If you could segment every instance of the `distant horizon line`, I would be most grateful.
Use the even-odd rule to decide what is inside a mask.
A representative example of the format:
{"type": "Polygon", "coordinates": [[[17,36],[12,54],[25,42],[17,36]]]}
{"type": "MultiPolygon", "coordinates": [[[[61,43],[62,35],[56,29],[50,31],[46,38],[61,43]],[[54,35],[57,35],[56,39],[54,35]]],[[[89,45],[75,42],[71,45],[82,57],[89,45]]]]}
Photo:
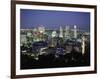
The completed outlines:
{"type": "MultiPolygon", "coordinates": [[[[23,28],[25,29],[21,28],[20,30],[33,30],[35,28],[23,28]]],[[[90,30],[82,29],[77,29],[77,31],[86,31],[90,32],[90,30]]],[[[45,29],[48,30],[56,30],[56,31],[60,29],[61,28],[57,29],[45,29]]],[[[70,28],[71,31],[75,30],[73,29],[75,28],[70,28]]]]}
{"type": "MultiPolygon", "coordinates": [[[[67,26],[70,30],[71,29],[75,29],[74,28],[75,25],[71,26],[70,25],[66,25],[66,26],[58,26],[58,28],[49,28],[51,27],[48,28],[44,26],[37,26],[33,27],[35,26],[26,27],[22,28],[22,27],[19,29],[32,29],[40,27],[45,27],[46,30],[54,30],[52,29],[56,30],[60,29],[60,27],[64,28],[62,29],[66,29],[67,26]]],[[[88,30],[89,32],[90,28],[84,28],[80,27],[76,25],[78,27],[76,28],[79,29],[83,29],[81,30],[85,29],[83,30],[88,30]]]]}

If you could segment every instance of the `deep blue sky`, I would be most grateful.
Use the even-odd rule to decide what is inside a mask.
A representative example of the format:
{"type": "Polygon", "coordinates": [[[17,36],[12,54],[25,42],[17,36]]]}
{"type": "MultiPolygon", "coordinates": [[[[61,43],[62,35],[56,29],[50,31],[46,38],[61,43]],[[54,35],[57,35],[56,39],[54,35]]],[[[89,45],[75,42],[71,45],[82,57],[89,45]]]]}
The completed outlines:
{"type": "Polygon", "coordinates": [[[89,30],[90,24],[90,13],[88,12],[75,12],[63,11],[59,11],[45,10],[41,10],[27,9],[21,9],[20,13],[21,17],[20,16],[21,22],[21,28],[33,28],[38,26],[41,25],[45,26],[45,28],[50,29],[56,29],[58,28],[59,30],[59,26],[63,26],[63,27],[67,25],[71,25],[70,26],[72,29],[73,25],[77,25],[78,28],[82,29],[89,30]]]}

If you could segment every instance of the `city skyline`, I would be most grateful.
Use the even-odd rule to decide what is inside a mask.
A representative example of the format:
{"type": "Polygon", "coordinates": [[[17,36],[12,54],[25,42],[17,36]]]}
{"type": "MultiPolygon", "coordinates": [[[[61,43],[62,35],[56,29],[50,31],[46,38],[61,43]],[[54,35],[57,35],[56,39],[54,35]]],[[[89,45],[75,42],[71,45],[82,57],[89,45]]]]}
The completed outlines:
{"type": "Polygon", "coordinates": [[[88,12],[75,12],[63,11],[59,11],[45,10],[41,10],[25,9],[21,9],[20,16],[21,14],[20,19],[21,17],[21,22],[20,26],[21,24],[21,29],[25,29],[27,28],[32,29],[34,28],[42,25],[45,26],[46,29],[56,29],[58,30],[60,26],[64,27],[66,26],[70,26],[68,27],[73,28],[74,24],[75,26],[76,24],[77,28],[87,30],[89,31],[90,27],[90,13],[88,12]]]}

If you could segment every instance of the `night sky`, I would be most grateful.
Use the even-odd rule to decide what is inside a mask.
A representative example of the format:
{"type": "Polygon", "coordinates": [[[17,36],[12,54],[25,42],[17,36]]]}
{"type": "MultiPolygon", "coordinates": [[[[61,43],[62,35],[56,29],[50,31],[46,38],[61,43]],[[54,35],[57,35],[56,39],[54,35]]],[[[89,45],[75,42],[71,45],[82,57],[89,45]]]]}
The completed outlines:
{"type": "Polygon", "coordinates": [[[73,25],[78,25],[76,26],[80,29],[89,30],[90,28],[90,13],[88,12],[78,12],[62,11],[58,11],[46,10],[42,10],[26,9],[21,9],[20,13],[21,17],[20,15],[21,23],[21,29],[29,28],[30,29],[41,25],[45,26],[46,29],[59,29],[59,26],[66,27],[64,26],[69,25],[71,29],[72,27],[73,29],[73,25]]]}

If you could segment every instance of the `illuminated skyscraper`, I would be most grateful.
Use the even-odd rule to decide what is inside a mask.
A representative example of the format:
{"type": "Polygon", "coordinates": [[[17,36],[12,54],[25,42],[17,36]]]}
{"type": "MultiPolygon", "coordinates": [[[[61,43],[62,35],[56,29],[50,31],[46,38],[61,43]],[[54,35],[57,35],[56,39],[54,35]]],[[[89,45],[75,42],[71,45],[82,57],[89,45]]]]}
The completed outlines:
{"type": "Polygon", "coordinates": [[[60,25],[60,30],[59,37],[62,38],[63,38],[63,29],[60,25]]]}
{"type": "Polygon", "coordinates": [[[77,27],[78,26],[74,25],[74,38],[77,38],[77,27]]]}
{"type": "Polygon", "coordinates": [[[66,26],[65,29],[65,33],[64,34],[65,38],[69,39],[70,38],[69,31],[69,26],[66,26]]]}
{"type": "Polygon", "coordinates": [[[57,45],[57,41],[56,36],[57,38],[57,32],[56,31],[52,31],[52,35],[51,42],[51,46],[54,47],[57,45]]]}
{"type": "Polygon", "coordinates": [[[86,50],[85,45],[86,47],[85,43],[86,39],[84,35],[82,38],[82,54],[85,54],[85,48],[86,50]]]}

